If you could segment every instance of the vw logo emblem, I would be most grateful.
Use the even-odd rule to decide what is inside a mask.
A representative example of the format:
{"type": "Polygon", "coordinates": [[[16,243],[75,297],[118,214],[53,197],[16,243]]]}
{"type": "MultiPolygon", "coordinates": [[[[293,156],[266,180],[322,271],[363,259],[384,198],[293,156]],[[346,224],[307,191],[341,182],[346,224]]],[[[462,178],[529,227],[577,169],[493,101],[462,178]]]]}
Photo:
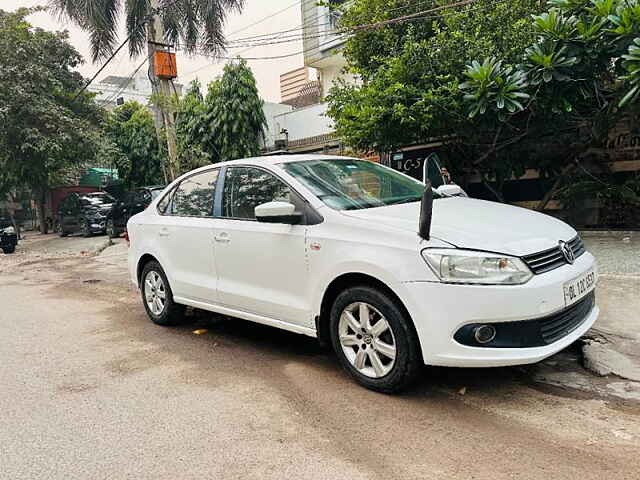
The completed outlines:
{"type": "Polygon", "coordinates": [[[569,264],[573,264],[575,260],[574,252],[573,251],[569,244],[568,244],[564,241],[560,240],[559,243],[559,248],[565,259],[569,264]]]}

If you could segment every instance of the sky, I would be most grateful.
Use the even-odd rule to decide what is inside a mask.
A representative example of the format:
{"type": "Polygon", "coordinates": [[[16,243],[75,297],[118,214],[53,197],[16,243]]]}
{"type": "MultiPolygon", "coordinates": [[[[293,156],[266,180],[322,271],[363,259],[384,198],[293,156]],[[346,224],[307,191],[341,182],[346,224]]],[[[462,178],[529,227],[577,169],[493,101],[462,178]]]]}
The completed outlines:
{"type": "MultiPolygon", "coordinates": [[[[281,31],[298,27],[302,24],[300,0],[247,0],[242,13],[228,16],[225,32],[228,39],[232,39],[281,31]],[[283,9],[287,9],[273,16],[273,14],[283,9]]],[[[279,75],[303,66],[303,56],[299,54],[288,58],[273,60],[249,60],[248,62],[254,73],[261,96],[268,101],[280,102],[279,75]]],[[[91,63],[88,34],[72,23],[68,23],[47,12],[30,15],[29,21],[35,26],[50,30],[69,30],[70,41],[84,57],[86,63],[78,69],[87,78],[91,78],[101,65],[91,63]]],[[[198,56],[189,58],[184,53],[178,52],[177,62],[180,76],[177,81],[186,84],[197,77],[203,86],[222,73],[224,62],[214,63],[209,59],[198,56]]],[[[97,79],[98,81],[109,75],[130,76],[144,58],[130,59],[127,50],[123,48],[97,79]]],[[[302,41],[294,42],[254,47],[243,53],[244,56],[257,57],[280,55],[302,51],[302,41]]],[[[11,11],[21,7],[30,7],[47,4],[47,0],[0,0],[0,8],[11,11]]],[[[234,56],[244,49],[234,48],[228,50],[228,56],[234,56]]],[[[119,42],[125,39],[124,29],[121,27],[119,42]]],[[[119,24],[124,24],[124,17],[119,24]]]]}

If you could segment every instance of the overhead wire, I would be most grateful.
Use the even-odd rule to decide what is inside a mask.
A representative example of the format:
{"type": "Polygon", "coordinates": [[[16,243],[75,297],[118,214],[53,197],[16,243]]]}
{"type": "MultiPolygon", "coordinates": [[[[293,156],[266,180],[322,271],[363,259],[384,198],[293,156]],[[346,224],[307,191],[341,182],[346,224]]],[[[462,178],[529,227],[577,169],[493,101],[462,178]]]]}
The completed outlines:
{"type": "MultiPolygon", "coordinates": [[[[256,47],[276,44],[297,42],[309,39],[325,37],[329,35],[335,37],[314,47],[306,52],[314,51],[340,40],[352,33],[398,23],[402,23],[458,13],[454,12],[447,13],[436,16],[430,16],[429,14],[447,9],[470,5],[480,0],[464,0],[447,4],[395,18],[324,32],[307,35],[293,36],[278,39],[278,35],[295,31],[311,26],[317,26],[331,24],[331,21],[324,24],[311,25],[318,22],[320,18],[315,18],[293,29],[250,37],[244,39],[257,38],[263,38],[264,41],[243,45],[230,46],[229,48],[244,48],[234,56],[215,56],[215,60],[232,60],[240,57],[250,61],[284,59],[305,53],[304,49],[299,51],[281,55],[246,57],[242,57],[242,54],[256,47]]],[[[230,35],[243,31],[293,7],[300,4],[302,0],[300,0],[288,6],[243,28],[231,33],[230,35]]],[[[115,56],[120,49],[130,40],[129,36],[118,48],[110,58],[83,88],[76,97],[80,95],[115,56]]],[[[218,62],[205,65],[182,75],[183,77],[187,77],[216,64],[218,62]]],[[[421,5],[429,2],[419,2],[417,3],[394,9],[392,11],[421,5]]],[[[207,44],[201,44],[199,55],[206,56],[207,44]]],[[[499,0],[489,6],[503,2],[507,0],[499,0]]],[[[482,6],[477,8],[487,8],[488,6],[482,6]]]]}
{"type": "Polygon", "coordinates": [[[85,91],[96,78],[106,67],[113,59],[124,46],[128,43],[131,38],[133,34],[130,34],[118,47],[111,55],[107,60],[98,70],[84,86],[79,90],[73,98],[72,101],[73,102],[85,91]]]}
{"type": "Polygon", "coordinates": [[[288,10],[302,3],[302,0],[298,0],[290,5],[286,7],[256,21],[246,26],[227,34],[227,38],[231,36],[246,30],[267,20],[274,17],[283,12],[288,10]]]}
{"type": "MultiPolygon", "coordinates": [[[[480,0],[465,0],[437,7],[407,15],[368,24],[364,24],[337,30],[330,34],[337,36],[326,42],[323,42],[311,49],[303,50],[281,55],[248,57],[240,56],[244,52],[240,52],[235,56],[215,56],[216,60],[232,60],[239,57],[249,61],[268,60],[277,60],[315,51],[323,47],[336,42],[355,32],[377,28],[392,24],[435,18],[445,15],[459,14],[460,12],[450,12],[437,15],[429,15],[429,14],[447,9],[465,6],[478,2],[480,0]]],[[[183,77],[187,77],[207,68],[215,65],[215,63],[211,63],[198,68],[183,75],[183,77]]],[[[480,6],[472,10],[484,9],[506,1],[508,0],[499,0],[489,5],[480,6]]],[[[258,45],[252,45],[251,48],[277,43],[286,43],[283,41],[265,42],[258,45]]],[[[325,36],[320,34],[292,40],[293,41],[299,41],[308,38],[317,38],[325,36]]],[[[199,54],[206,56],[203,52],[199,54]]]]}
{"type": "MultiPolygon", "coordinates": [[[[339,29],[325,30],[318,33],[307,35],[300,34],[285,36],[277,36],[270,39],[257,40],[256,43],[241,43],[229,46],[230,49],[241,48],[248,46],[254,47],[285,43],[291,43],[307,39],[311,39],[325,37],[330,35],[339,36],[345,35],[350,33],[395,23],[404,23],[409,21],[422,20],[433,18],[435,19],[444,16],[459,14],[459,11],[446,12],[439,15],[425,15],[443,7],[420,12],[404,17],[400,17],[369,24],[365,24],[339,29]]],[[[500,3],[504,3],[507,0],[498,0],[488,5],[481,5],[474,8],[469,8],[466,12],[475,11],[492,7],[500,3]]],[[[445,8],[452,6],[461,6],[475,3],[480,0],[468,0],[467,1],[449,5],[445,8]]],[[[206,44],[201,44],[202,49],[206,49],[206,44]]]]}

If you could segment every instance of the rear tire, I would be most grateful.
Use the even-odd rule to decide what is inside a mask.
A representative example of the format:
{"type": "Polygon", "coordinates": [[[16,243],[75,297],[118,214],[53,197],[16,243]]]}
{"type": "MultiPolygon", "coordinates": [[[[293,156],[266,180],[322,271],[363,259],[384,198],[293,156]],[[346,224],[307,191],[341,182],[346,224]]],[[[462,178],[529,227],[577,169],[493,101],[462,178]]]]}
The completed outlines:
{"type": "Polygon", "coordinates": [[[14,245],[15,246],[5,247],[3,248],[3,252],[6,254],[11,254],[15,252],[16,246],[14,245]]]}
{"type": "Polygon", "coordinates": [[[422,368],[422,362],[417,335],[410,320],[400,305],[386,293],[378,289],[367,286],[356,286],[344,290],[335,300],[331,310],[330,323],[330,331],[332,344],[338,358],[343,367],[358,383],[367,388],[378,392],[391,393],[402,390],[412,383],[422,368]]]}
{"type": "Polygon", "coordinates": [[[140,288],[143,304],[149,317],[155,324],[163,326],[172,326],[177,325],[183,322],[186,307],[184,305],[176,304],[173,299],[172,291],[165,273],[159,263],[155,261],[150,261],[144,267],[141,275],[140,288]]]}
{"type": "Polygon", "coordinates": [[[106,223],[106,231],[107,235],[111,238],[116,238],[120,235],[119,231],[115,225],[113,219],[109,218],[106,223]]]}

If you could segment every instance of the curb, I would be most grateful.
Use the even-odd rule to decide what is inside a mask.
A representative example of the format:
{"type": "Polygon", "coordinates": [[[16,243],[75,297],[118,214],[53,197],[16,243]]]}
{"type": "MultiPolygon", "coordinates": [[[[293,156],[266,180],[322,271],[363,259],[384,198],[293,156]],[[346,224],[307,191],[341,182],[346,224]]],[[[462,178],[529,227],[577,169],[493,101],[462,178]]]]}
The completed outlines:
{"type": "Polygon", "coordinates": [[[103,251],[114,244],[110,238],[108,238],[108,239],[98,245],[91,250],[91,254],[94,256],[98,255],[103,251]]]}
{"type": "Polygon", "coordinates": [[[584,367],[593,373],[600,376],[607,376],[612,374],[622,379],[634,382],[640,382],[640,366],[629,356],[615,348],[615,344],[603,337],[583,339],[582,351],[584,367]]]}

